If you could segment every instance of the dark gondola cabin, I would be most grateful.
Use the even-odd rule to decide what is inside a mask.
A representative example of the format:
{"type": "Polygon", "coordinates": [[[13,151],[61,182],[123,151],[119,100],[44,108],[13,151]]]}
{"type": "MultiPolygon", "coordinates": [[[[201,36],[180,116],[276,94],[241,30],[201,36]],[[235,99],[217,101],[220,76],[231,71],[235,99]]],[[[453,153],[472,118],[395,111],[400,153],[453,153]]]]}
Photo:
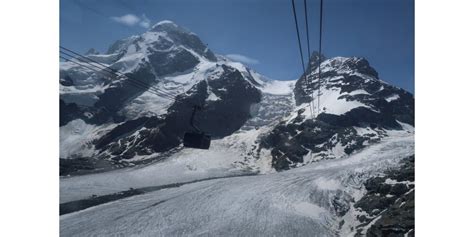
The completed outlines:
{"type": "Polygon", "coordinates": [[[211,140],[210,136],[203,133],[187,132],[184,134],[183,143],[184,147],[202,149],[209,149],[211,140]]]}
{"type": "Polygon", "coordinates": [[[211,136],[206,134],[199,129],[199,128],[194,125],[194,119],[196,111],[196,110],[200,110],[203,109],[199,106],[194,106],[191,117],[190,122],[191,127],[195,130],[193,131],[184,133],[183,142],[184,147],[190,148],[203,149],[209,149],[211,141],[211,136]]]}

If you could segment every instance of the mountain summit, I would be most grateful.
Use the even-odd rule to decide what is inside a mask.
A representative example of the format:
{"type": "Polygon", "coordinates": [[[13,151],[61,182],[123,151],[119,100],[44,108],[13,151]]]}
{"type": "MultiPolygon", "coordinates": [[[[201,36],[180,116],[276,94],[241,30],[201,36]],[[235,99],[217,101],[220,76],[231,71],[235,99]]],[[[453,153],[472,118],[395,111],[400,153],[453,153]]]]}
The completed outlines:
{"type": "Polygon", "coordinates": [[[61,179],[61,235],[109,236],[124,235],[174,236],[178,235],[245,236],[277,235],[290,236],[400,236],[414,234],[413,212],[414,198],[414,98],[412,94],[382,81],[377,72],[366,59],[355,57],[322,57],[319,69],[319,53],[313,53],[307,67],[307,75],[293,81],[277,81],[269,79],[242,64],[213,53],[195,34],[169,21],[164,21],[155,25],[147,32],[116,41],[105,54],[91,50],[87,57],[96,61],[83,68],[86,59],[73,58],[60,64],[60,171],[61,179]],[[213,137],[209,150],[183,148],[182,142],[184,133],[193,130],[190,120],[195,105],[202,107],[195,115],[195,125],[213,137]],[[95,66],[111,68],[94,69],[95,66]]]}
{"type": "Polygon", "coordinates": [[[412,132],[414,124],[414,99],[412,94],[399,88],[390,85],[380,80],[376,71],[366,59],[354,57],[338,57],[326,59],[321,63],[321,68],[317,67],[318,54],[314,53],[311,59],[307,78],[302,76],[295,84],[294,93],[296,106],[291,115],[277,126],[264,140],[263,146],[272,150],[272,165],[277,169],[284,169],[319,160],[343,157],[371,144],[377,143],[384,137],[389,136],[391,130],[404,130],[412,132]],[[321,70],[321,78],[319,78],[319,70],[321,70]]]}
{"type": "Polygon", "coordinates": [[[164,152],[179,146],[184,132],[192,129],[189,122],[193,105],[205,106],[205,111],[196,115],[201,128],[216,137],[227,136],[240,129],[251,116],[250,112],[259,102],[268,85],[273,87],[278,84],[272,82],[240,63],[232,61],[222,56],[217,57],[195,34],[169,21],[163,21],[155,25],[145,33],[119,40],[112,44],[106,54],[93,54],[88,57],[124,75],[119,76],[82,67],[70,62],[61,63],[60,75],[61,87],[61,114],[60,123],[62,127],[61,154],[62,158],[89,157],[103,159],[128,160],[138,156],[153,156],[158,152],[164,152]],[[90,128],[78,136],[71,134],[78,126],[90,128]],[[70,137],[76,137],[82,142],[75,141],[70,137]]]}
{"type": "Polygon", "coordinates": [[[295,81],[273,81],[238,62],[234,62],[224,56],[216,55],[192,32],[170,21],[161,21],[144,33],[119,40],[112,44],[106,54],[92,53],[89,57],[125,75],[120,77],[84,68],[69,62],[61,63],[60,77],[61,87],[61,158],[85,158],[132,164],[180,153],[183,133],[192,129],[189,123],[193,105],[201,105],[205,109],[196,115],[196,122],[200,128],[213,136],[214,149],[234,149],[236,165],[260,171],[272,169],[283,170],[321,160],[344,157],[371,144],[375,144],[395,130],[412,131],[414,124],[414,98],[410,93],[381,81],[376,71],[366,59],[353,57],[322,58],[320,81],[318,64],[319,54],[315,51],[308,62],[307,77],[302,77],[295,81]],[[137,80],[145,86],[136,86],[137,80]]]}

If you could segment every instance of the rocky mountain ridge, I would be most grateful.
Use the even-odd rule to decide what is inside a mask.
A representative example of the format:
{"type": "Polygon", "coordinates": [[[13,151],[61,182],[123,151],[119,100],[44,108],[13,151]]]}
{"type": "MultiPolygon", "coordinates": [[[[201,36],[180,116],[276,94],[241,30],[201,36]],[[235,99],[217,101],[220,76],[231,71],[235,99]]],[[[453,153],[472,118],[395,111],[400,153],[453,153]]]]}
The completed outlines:
{"type": "Polygon", "coordinates": [[[60,96],[61,158],[88,157],[102,159],[127,160],[138,157],[148,156],[175,148],[180,146],[184,132],[192,129],[189,123],[190,116],[194,105],[204,106],[204,110],[196,115],[196,124],[215,138],[225,137],[240,129],[248,119],[252,117],[251,112],[257,108],[266,87],[278,85],[240,63],[231,61],[223,56],[217,56],[193,33],[169,21],[164,21],[155,25],[141,35],[119,40],[110,46],[106,54],[99,54],[94,50],[89,50],[88,57],[124,75],[119,77],[99,71],[83,68],[71,62],[62,62],[60,69],[61,92],[60,96]],[[138,79],[141,86],[136,86],[138,79]]]}
{"type": "Polygon", "coordinates": [[[296,82],[294,92],[296,106],[289,117],[280,122],[269,135],[262,139],[264,148],[271,149],[273,167],[278,170],[287,169],[318,160],[344,157],[366,146],[376,143],[386,136],[388,130],[405,130],[413,133],[414,121],[414,99],[412,94],[399,88],[390,85],[380,80],[376,71],[371,67],[366,59],[353,57],[337,57],[324,60],[321,64],[321,80],[319,80],[318,53],[314,53],[308,66],[307,79],[302,77],[296,82]],[[313,116],[310,111],[314,111],[313,116]]]}
{"type": "Polygon", "coordinates": [[[146,235],[228,235],[251,236],[257,235],[344,236],[414,236],[414,96],[408,92],[380,80],[378,73],[366,59],[353,57],[322,58],[320,80],[318,54],[314,52],[307,66],[308,79],[302,77],[294,81],[277,81],[271,80],[242,64],[213,53],[195,34],[169,21],[164,21],[153,26],[146,33],[116,41],[104,55],[92,49],[87,52],[88,57],[124,75],[120,76],[79,66],[71,62],[60,62],[60,183],[61,235],[133,235],[139,233],[146,235]],[[210,150],[188,149],[182,147],[183,133],[192,129],[189,121],[194,104],[204,108],[196,114],[196,125],[213,137],[210,150]],[[136,86],[136,79],[140,80],[142,86],[136,86]]]}
{"type": "Polygon", "coordinates": [[[87,158],[134,163],[146,159],[159,157],[163,153],[182,150],[181,142],[184,132],[192,130],[189,120],[193,105],[201,105],[205,109],[196,115],[196,122],[200,128],[213,136],[214,140],[224,139],[241,145],[225,143],[223,147],[238,147],[232,151],[241,157],[241,166],[253,166],[270,155],[272,168],[278,171],[287,169],[324,159],[341,158],[371,144],[375,144],[391,130],[405,130],[413,133],[414,119],[414,98],[410,93],[381,81],[375,69],[363,58],[349,57],[322,58],[321,71],[321,84],[318,78],[318,53],[313,53],[307,68],[308,80],[302,77],[295,81],[281,82],[271,80],[240,63],[215,54],[193,33],[169,21],[162,21],[143,34],[116,41],[104,55],[92,49],[87,56],[127,76],[112,78],[106,74],[80,67],[69,62],[62,62],[60,73],[61,92],[60,96],[61,110],[61,158],[87,158]],[[149,87],[138,87],[126,81],[138,79],[149,87]],[[312,119],[310,105],[317,116],[312,119]],[[242,134],[254,134],[250,138],[242,134]],[[316,106],[320,102],[319,113],[316,106]]]}

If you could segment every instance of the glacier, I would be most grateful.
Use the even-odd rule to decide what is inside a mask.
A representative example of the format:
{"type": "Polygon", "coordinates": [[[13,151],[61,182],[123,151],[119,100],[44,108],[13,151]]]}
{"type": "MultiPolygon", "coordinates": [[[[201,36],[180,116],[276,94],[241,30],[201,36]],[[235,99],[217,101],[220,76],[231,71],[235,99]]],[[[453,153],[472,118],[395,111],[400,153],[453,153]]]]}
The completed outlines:
{"type": "MultiPolygon", "coordinates": [[[[345,158],[322,161],[289,171],[252,176],[224,178],[193,183],[174,188],[170,188],[131,197],[60,216],[61,235],[70,236],[210,236],[350,236],[355,234],[354,227],[360,224],[356,218],[357,211],[352,207],[343,217],[336,215],[333,199],[341,193],[349,198],[342,199],[350,206],[364,195],[363,181],[370,177],[375,176],[387,169],[397,167],[398,161],[414,153],[414,135],[405,131],[399,131],[384,139],[379,143],[366,148],[357,153],[345,158]]],[[[108,188],[109,193],[133,185],[115,186],[134,179],[142,185],[157,185],[166,178],[169,182],[184,181],[192,172],[173,173],[173,177],[167,177],[173,167],[187,166],[176,160],[174,165],[157,163],[151,166],[138,169],[122,170],[117,173],[107,173],[74,177],[74,183],[82,183],[81,187],[76,187],[78,193],[86,190],[92,193],[99,193],[108,188]]],[[[189,153],[187,159],[183,157],[187,165],[194,164],[199,167],[201,157],[189,153]]],[[[203,172],[208,178],[212,171],[196,169],[197,173],[203,172]]]]}

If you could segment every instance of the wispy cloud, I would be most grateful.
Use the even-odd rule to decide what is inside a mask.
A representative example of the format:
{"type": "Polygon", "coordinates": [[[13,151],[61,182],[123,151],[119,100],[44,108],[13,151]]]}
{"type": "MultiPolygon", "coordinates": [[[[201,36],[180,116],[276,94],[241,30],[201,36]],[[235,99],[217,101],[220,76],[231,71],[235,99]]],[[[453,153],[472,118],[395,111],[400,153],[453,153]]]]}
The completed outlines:
{"type": "Polygon", "coordinates": [[[143,15],[140,17],[137,16],[133,14],[126,14],[122,16],[117,16],[111,17],[112,20],[118,23],[128,26],[133,26],[137,25],[142,27],[144,28],[148,28],[150,25],[150,20],[144,15],[143,15]]]}
{"type": "Polygon", "coordinates": [[[235,61],[241,62],[247,64],[258,64],[259,62],[259,60],[251,58],[247,56],[239,54],[227,54],[225,56],[235,61]]]}
{"type": "Polygon", "coordinates": [[[142,27],[145,28],[149,28],[150,26],[150,21],[143,13],[142,18],[142,19],[140,23],[138,24],[142,27]]]}

